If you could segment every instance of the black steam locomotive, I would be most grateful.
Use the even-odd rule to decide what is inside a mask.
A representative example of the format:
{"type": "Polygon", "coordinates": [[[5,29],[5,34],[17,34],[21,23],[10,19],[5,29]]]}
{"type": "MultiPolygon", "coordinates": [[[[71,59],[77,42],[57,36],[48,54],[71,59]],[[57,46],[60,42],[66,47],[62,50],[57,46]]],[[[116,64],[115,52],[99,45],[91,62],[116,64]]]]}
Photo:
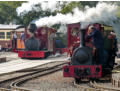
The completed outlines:
{"type": "MultiPolygon", "coordinates": [[[[105,61],[104,59],[104,64],[99,64],[98,61],[98,55],[96,50],[95,50],[93,45],[91,41],[92,41],[91,39],[88,41],[85,40],[85,36],[88,35],[89,29],[88,29],[90,25],[85,28],[87,29],[81,29],[80,23],[76,23],[72,24],[68,24],[67,37],[67,47],[69,50],[69,52],[71,59],[68,65],[67,65],[63,67],[63,76],[66,77],[74,77],[76,81],[80,81],[81,78],[92,78],[90,79],[100,78],[106,75],[106,74],[110,74],[112,69],[113,69],[114,63],[115,55],[111,54],[108,53],[110,52],[106,50],[108,49],[104,49],[104,55],[105,61]],[[111,58],[109,57],[114,56],[111,58]]],[[[108,32],[109,35],[112,30],[113,29],[109,29],[105,30],[104,28],[105,27],[100,24],[96,23],[94,24],[90,24],[93,26],[97,29],[103,34],[103,32],[108,32]]],[[[113,41],[113,37],[110,38],[112,39],[109,39],[106,41],[104,39],[104,42],[113,41]]],[[[108,45],[110,46],[113,44],[108,45]]],[[[105,44],[107,43],[103,43],[105,44]]]]}
{"type": "Polygon", "coordinates": [[[38,27],[38,29],[34,23],[31,23],[25,31],[25,49],[21,51],[18,52],[18,56],[22,58],[45,58],[49,56],[49,55],[55,51],[54,44],[54,37],[56,30],[52,28],[44,27],[46,26],[42,27],[38,27]]]}

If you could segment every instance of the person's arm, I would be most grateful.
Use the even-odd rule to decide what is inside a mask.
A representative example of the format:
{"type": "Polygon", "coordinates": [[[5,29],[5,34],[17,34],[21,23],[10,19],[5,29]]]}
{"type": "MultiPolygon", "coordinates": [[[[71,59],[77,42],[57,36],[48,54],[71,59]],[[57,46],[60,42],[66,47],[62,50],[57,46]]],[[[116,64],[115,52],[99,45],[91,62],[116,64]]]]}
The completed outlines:
{"type": "Polygon", "coordinates": [[[87,39],[92,38],[90,37],[94,36],[94,33],[93,32],[91,33],[88,35],[87,34],[87,39]]]}
{"type": "Polygon", "coordinates": [[[118,52],[118,43],[117,38],[115,38],[116,46],[116,52],[118,52]]]}
{"type": "Polygon", "coordinates": [[[96,30],[92,32],[88,35],[87,34],[87,39],[91,38],[92,37],[96,34],[97,31],[96,30]]]}

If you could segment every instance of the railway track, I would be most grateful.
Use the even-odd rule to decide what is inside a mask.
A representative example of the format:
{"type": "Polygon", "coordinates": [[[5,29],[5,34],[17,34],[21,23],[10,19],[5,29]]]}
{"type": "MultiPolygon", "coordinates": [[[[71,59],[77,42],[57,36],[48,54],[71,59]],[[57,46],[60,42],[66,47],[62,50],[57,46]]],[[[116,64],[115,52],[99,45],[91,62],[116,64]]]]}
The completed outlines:
{"type": "Polygon", "coordinates": [[[104,85],[102,85],[95,81],[90,81],[90,82],[84,85],[84,86],[81,84],[76,84],[74,81],[74,84],[76,87],[84,89],[86,91],[120,91],[120,88],[112,87],[102,84],[104,85]]]}
{"type": "MultiPolygon", "coordinates": [[[[85,91],[120,91],[120,88],[119,87],[115,87],[111,85],[107,85],[107,82],[105,81],[109,81],[109,84],[112,79],[111,80],[111,76],[109,77],[101,78],[101,80],[97,81],[91,81],[86,84],[86,86],[84,86],[81,84],[76,84],[74,81],[74,84],[76,87],[85,89],[85,91]]],[[[116,66],[115,65],[113,72],[113,73],[118,72],[116,73],[120,72],[119,69],[120,71],[120,64],[116,66]]]]}
{"type": "MultiPolygon", "coordinates": [[[[37,68],[36,71],[34,69],[33,72],[23,75],[16,77],[15,77],[1,81],[0,84],[4,85],[9,82],[10,84],[5,88],[0,88],[0,91],[33,91],[35,90],[31,90],[27,88],[18,87],[25,82],[34,78],[40,77],[46,75],[47,75],[60,70],[62,69],[62,66],[66,64],[66,62],[60,63],[58,61],[58,64],[50,67],[42,68],[37,68]]],[[[32,69],[31,70],[32,72],[32,69]]]]}
{"type": "MultiPolygon", "coordinates": [[[[63,65],[67,63],[65,62],[66,63],[62,63],[51,67],[41,68],[38,67],[38,68],[23,70],[19,72],[29,72],[27,71],[31,72],[31,73],[21,76],[21,77],[19,76],[16,78],[4,80],[3,82],[0,82],[0,84],[6,82],[8,82],[8,80],[11,84],[9,86],[10,89],[2,88],[0,88],[0,91],[35,91],[27,88],[20,87],[20,85],[27,81],[32,79],[35,78],[49,74],[57,71],[61,70],[63,65]]],[[[90,81],[89,83],[82,85],[76,84],[74,81],[74,86],[79,87],[77,88],[82,88],[86,91],[120,91],[120,88],[112,87],[108,86],[110,87],[103,85],[105,84],[101,85],[101,83],[94,81],[95,82],[90,81]]],[[[118,68],[120,67],[118,66],[117,66],[118,68]]]]}
{"type": "Polygon", "coordinates": [[[120,88],[108,86],[103,84],[104,85],[97,83],[95,80],[94,82],[90,82],[90,85],[94,88],[100,89],[98,90],[100,91],[120,91],[120,88]]]}
{"type": "Polygon", "coordinates": [[[74,80],[73,84],[75,87],[83,89],[86,91],[99,91],[101,90],[91,87],[90,87],[89,83],[85,84],[76,84],[74,80]]]}
{"type": "Polygon", "coordinates": [[[120,64],[119,64],[115,66],[112,72],[115,73],[120,73],[120,64]]]}

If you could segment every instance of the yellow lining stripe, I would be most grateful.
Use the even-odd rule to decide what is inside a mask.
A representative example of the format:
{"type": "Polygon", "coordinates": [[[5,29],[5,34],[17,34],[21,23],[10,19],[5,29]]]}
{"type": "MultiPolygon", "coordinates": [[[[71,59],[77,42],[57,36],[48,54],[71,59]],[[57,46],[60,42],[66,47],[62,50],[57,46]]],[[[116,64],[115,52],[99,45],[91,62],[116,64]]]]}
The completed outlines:
{"type": "Polygon", "coordinates": [[[0,30],[0,33],[3,32],[5,33],[5,38],[0,38],[0,40],[11,40],[9,39],[11,38],[7,39],[7,32],[9,32],[10,34],[11,30],[0,30]]]}

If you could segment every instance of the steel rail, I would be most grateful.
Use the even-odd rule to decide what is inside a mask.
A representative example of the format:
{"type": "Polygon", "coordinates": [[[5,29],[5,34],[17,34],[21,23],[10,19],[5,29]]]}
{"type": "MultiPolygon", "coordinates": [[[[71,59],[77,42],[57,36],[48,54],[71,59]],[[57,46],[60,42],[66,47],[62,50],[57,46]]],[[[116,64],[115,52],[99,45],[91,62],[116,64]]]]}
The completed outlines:
{"type": "Polygon", "coordinates": [[[35,71],[34,69],[32,73],[30,73],[20,76],[15,77],[1,81],[0,84],[5,83],[9,81],[12,81],[12,83],[10,85],[11,89],[1,88],[0,87],[0,91],[33,91],[27,88],[19,87],[18,86],[26,81],[31,79],[34,78],[41,76],[43,76],[57,71],[62,69],[63,68],[59,66],[61,66],[68,63],[64,62],[64,63],[60,63],[57,65],[52,66],[52,67],[43,68],[39,68],[35,71]],[[13,82],[14,79],[16,81],[13,82]],[[53,71],[51,71],[48,70],[52,70],[53,71]],[[48,72],[46,71],[50,71],[49,72],[48,72]],[[47,73],[44,73],[45,72],[47,73]]]}

